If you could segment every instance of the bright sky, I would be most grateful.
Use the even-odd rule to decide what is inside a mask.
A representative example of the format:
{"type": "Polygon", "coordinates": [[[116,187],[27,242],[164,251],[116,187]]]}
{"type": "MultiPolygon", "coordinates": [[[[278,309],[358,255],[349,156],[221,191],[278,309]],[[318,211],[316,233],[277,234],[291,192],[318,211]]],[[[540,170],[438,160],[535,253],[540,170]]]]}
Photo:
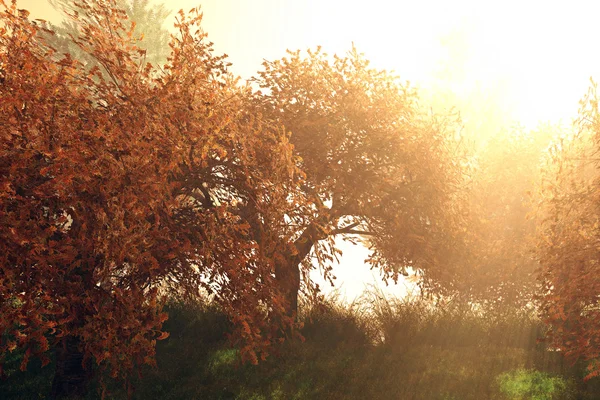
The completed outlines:
{"type": "MultiPolygon", "coordinates": [[[[490,2],[483,0],[397,0],[303,0],[166,0],[168,8],[186,10],[201,5],[204,15],[204,28],[218,53],[229,54],[233,72],[247,79],[261,68],[262,59],[272,60],[283,57],[286,49],[306,49],[321,45],[326,52],[343,54],[354,44],[377,67],[393,70],[402,78],[424,88],[448,87],[460,97],[475,91],[501,97],[492,100],[512,112],[512,116],[528,127],[534,127],[539,121],[568,122],[577,112],[578,101],[586,92],[591,75],[600,79],[600,53],[598,49],[598,15],[600,3],[593,1],[551,1],[511,0],[490,2]]],[[[367,251],[358,248],[347,250],[341,266],[335,270],[348,296],[352,298],[375,279],[362,263],[367,251]]],[[[44,0],[19,0],[19,7],[30,9],[33,18],[55,19],[56,15],[44,0]]]]}

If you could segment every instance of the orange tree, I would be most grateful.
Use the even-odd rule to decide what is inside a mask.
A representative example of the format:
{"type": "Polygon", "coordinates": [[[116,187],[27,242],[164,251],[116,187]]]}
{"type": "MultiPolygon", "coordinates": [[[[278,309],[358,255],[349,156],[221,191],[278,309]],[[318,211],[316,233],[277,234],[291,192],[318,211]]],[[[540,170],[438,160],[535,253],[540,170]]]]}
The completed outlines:
{"type": "Polygon", "coordinates": [[[589,378],[600,374],[600,308],[599,304],[600,276],[598,272],[600,239],[600,180],[599,168],[600,142],[600,117],[595,83],[582,102],[574,133],[565,134],[552,146],[542,186],[540,207],[538,215],[539,225],[537,240],[538,259],[541,267],[540,276],[542,287],[540,294],[541,310],[545,320],[550,326],[549,336],[555,348],[559,349],[572,360],[588,360],[589,378]]]}
{"type": "Polygon", "coordinates": [[[354,49],[345,57],[329,57],[318,49],[304,56],[299,52],[290,52],[287,57],[277,61],[264,63],[264,68],[253,81],[262,89],[256,93],[255,100],[266,117],[282,124],[290,131],[298,166],[306,175],[298,194],[301,199],[294,213],[281,222],[291,233],[276,261],[276,276],[291,313],[297,310],[298,293],[303,283],[310,289],[309,271],[319,265],[327,278],[331,278],[331,264],[341,253],[338,237],[354,243],[361,241],[372,251],[366,262],[373,268],[378,268],[386,279],[394,279],[412,269],[424,274],[423,284],[433,283],[426,273],[443,270],[452,252],[451,242],[461,220],[462,150],[458,143],[458,125],[451,120],[436,118],[421,111],[416,92],[386,72],[371,68],[367,60],[354,49]]]}
{"type": "Polygon", "coordinates": [[[77,45],[98,63],[91,70],[68,55],[60,55],[46,43],[44,22],[28,20],[28,12],[4,4],[0,25],[0,366],[4,354],[19,349],[24,353],[22,369],[33,355],[48,363],[47,351],[54,345],[58,356],[51,398],[82,395],[91,370],[98,368],[115,377],[125,377],[137,365],[153,362],[155,341],[168,336],[160,330],[166,315],[161,312],[161,297],[170,290],[193,296],[201,287],[211,292],[237,326],[233,336],[243,340],[242,354],[251,360],[264,355],[275,322],[285,325],[282,302],[272,274],[279,243],[268,228],[258,241],[251,233],[251,223],[259,219],[265,228],[284,219],[299,179],[286,133],[277,126],[264,124],[249,102],[250,90],[240,87],[227,72],[223,57],[215,57],[198,25],[201,15],[180,16],[176,25],[179,33],[171,39],[171,55],[162,74],[145,62],[125,13],[117,8],[115,0],[79,1],[81,13],[73,16],[79,34],[73,37],[77,45]],[[244,204],[252,203],[253,215],[244,212],[244,204]]]}

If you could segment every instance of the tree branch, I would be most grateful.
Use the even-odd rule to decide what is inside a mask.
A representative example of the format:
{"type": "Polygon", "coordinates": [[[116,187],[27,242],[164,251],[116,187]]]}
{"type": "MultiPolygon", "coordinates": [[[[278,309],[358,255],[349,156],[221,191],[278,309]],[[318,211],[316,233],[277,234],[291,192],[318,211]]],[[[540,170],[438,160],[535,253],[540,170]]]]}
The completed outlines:
{"type": "Polygon", "coordinates": [[[346,230],[349,230],[356,227],[356,226],[360,225],[360,222],[355,222],[344,227],[333,230],[331,233],[335,235],[336,234],[345,233],[346,230]]]}
{"type": "Polygon", "coordinates": [[[336,234],[353,234],[369,236],[376,236],[376,233],[368,231],[354,230],[346,230],[348,231],[338,232],[333,233],[336,234]]]}
{"type": "Polygon", "coordinates": [[[356,222],[341,228],[333,230],[331,233],[332,235],[345,234],[354,234],[361,235],[373,236],[377,235],[374,232],[352,229],[360,225],[360,222],[356,222]]]}

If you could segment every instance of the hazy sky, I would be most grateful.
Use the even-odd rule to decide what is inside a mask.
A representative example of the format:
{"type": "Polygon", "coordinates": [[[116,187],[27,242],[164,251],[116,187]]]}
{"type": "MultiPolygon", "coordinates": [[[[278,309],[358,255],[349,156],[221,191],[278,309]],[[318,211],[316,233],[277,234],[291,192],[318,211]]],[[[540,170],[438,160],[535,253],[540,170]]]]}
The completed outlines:
{"type": "MultiPolygon", "coordinates": [[[[364,1],[336,0],[173,0],[166,3],[171,10],[188,9],[201,5],[204,15],[204,27],[219,53],[227,53],[233,65],[232,71],[246,79],[259,70],[263,59],[273,60],[284,56],[286,49],[304,49],[322,44],[325,52],[343,54],[354,44],[378,67],[394,70],[403,78],[425,88],[439,84],[440,77],[457,94],[467,94],[476,88],[484,92],[489,88],[502,88],[503,98],[496,101],[514,111],[514,117],[531,128],[539,121],[563,121],[568,123],[577,110],[579,100],[587,90],[590,75],[600,78],[600,53],[598,49],[598,14],[600,3],[593,1],[483,1],[414,0],[402,1],[376,0],[364,1]],[[440,70],[443,62],[451,64],[440,70]]],[[[343,262],[353,264],[354,268],[337,268],[338,275],[351,295],[361,289],[365,281],[373,282],[369,271],[356,267],[366,255],[363,249],[353,249],[343,262]]],[[[44,0],[19,0],[19,6],[30,10],[34,18],[54,19],[56,15],[44,0]]]]}
{"type": "MultiPolygon", "coordinates": [[[[521,121],[531,127],[539,120],[554,120],[559,117],[566,118],[577,109],[577,103],[586,90],[589,77],[600,75],[600,53],[597,49],[599,3],[592,1],[501,1],[491,2],[480,0],[393,1],[311,0],[173,0],[165,3],[173,10],[189,9],[200,5],[204,13],[204,27],[218,52],[229,54],[235,73],[247,78],[258,70],[263,59],[281,58],[287,49],[304,49],[321,45],[329,53],[345,53],[353,42],[376,66],[394,70],[403,78],[424,86],[431,84],[432,75],[440,61],[445,59],[456,43],[442,40],[450,34],[459,32],[463,36],[464,77],[453,85],[456,91],[467,91],[471,88],[500,82],[509,94],[507,99],[521,121]]],[[[19,0],[20,7],[29,9],[35,17],[52,19],[55,15],[45,0],[19,0]]]]}

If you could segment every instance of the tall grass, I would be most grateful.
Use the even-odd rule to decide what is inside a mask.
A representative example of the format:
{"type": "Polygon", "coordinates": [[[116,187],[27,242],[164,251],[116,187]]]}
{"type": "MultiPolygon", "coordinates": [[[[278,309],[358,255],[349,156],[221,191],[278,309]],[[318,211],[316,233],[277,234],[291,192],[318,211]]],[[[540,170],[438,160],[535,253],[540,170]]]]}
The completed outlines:
{"type": "MultiPolygon", "coordinates": [[[[200,301],[196,304],[171,303],[168,309],[170,316],[165,328],[172,333],[170,338],[157,344],[158,369],[145,369],[135,383],[135,399],[426,399],[430,400],[473,399],[526,399],[530,392],[542,399],[595,399],[600,389],[598,381],[583,382],[584,370],[564,363],[560,354],[547,350],[537,339],[543,335],[544,327],[531,313],[520,310],[489,310],[455,301],[434,303],[417,296],[391,300],[373,291],[348,306],[333,298],[318,305],[302,307],[304,341],[286,342],[274,349],[277,354],[256,366],[239,364],[238,351],[229,347],[225,337],[231,326],[221,312],[209,303],[200,301]]],[[[31,399],[40,397],[48,387],[49,368],[33,367],[29,373],[11,372],[7,380],[0,384],[0,398],[31,399]]],[[[120,399],[126,397],[117,383],[111,387],[111,398],[120,399]]],[[[89,398],[98,398],[94,392],[89,398]]]]}

